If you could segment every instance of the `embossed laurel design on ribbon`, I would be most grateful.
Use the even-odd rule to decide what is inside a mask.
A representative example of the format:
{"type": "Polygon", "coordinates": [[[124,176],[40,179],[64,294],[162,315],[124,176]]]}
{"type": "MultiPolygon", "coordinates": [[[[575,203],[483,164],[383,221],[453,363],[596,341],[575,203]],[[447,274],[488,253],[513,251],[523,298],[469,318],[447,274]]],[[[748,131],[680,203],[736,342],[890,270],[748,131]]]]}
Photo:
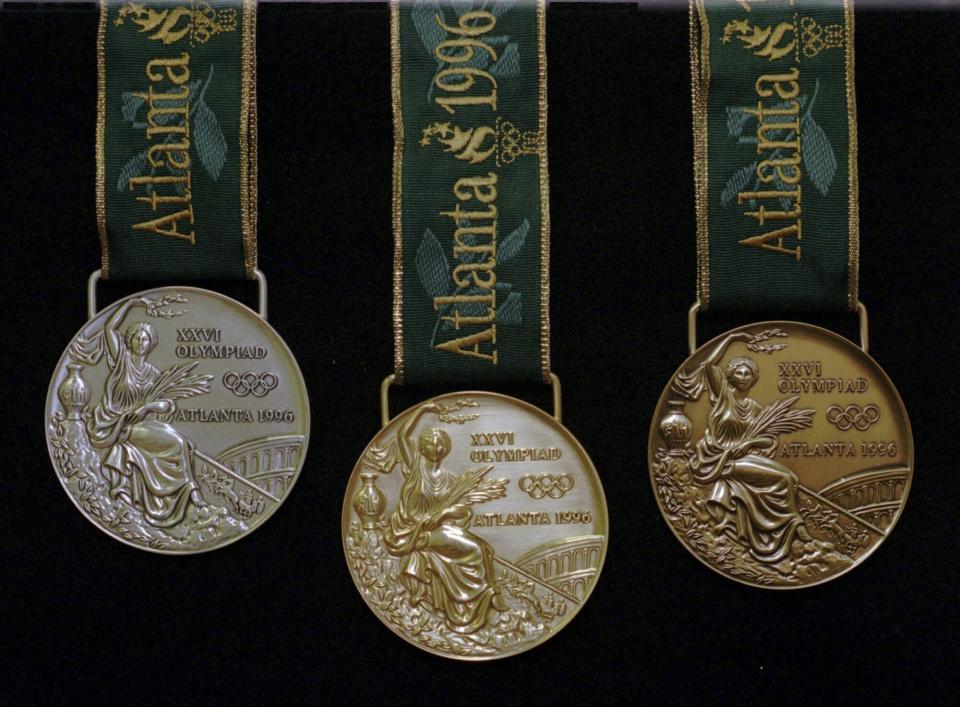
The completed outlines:
{"type": "Polygon", "coordinates": [[[562,498],[566,493],[574,487],[574,478],[566,473],[558,475],[546,474],[521,476],[518,484],[520,489],[526,493],[532,498],[539,500],[547,496],[554,499],[562,498]]]}
{"type": "Polygon", "coordinates": [[[842,431],[846,431],[854,428],[864,432],[880,419],[880,411],[876,405],[869,404],[862,408],[854,403],[844,407],[837,405],[833,405],[828,408],[826,415],[828,421],[842,431]]]}
{"type": "Polygon", "coordinates": [[[265,397],[268,393],[276,388],[279,383],[279,377],[274,373],[268,371],[260,373],[252,372],[239,373],[234,371],[228,371],[223,376],[222,382],[224,386],[238,397],[245,397],[249,395],[260,398],[265,397]]]}

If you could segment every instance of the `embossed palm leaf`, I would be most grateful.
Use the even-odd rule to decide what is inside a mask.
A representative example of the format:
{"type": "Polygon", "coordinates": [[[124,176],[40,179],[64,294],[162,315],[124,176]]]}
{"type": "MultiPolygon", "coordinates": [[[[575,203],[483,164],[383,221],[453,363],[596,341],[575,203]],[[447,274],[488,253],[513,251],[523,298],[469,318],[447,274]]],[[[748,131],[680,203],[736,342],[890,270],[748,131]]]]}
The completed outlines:
{"type": "Polygon", "coordinates": [[[523,247],[528,233],[530,229],[530,224],[528,219],[524,218],[521,224],[504,239],[497,249],[497,262],[501,264],[509,261],[515,257],[523,247]]]}
{"type": "MultiPolygon", "coordinates": [[[[473,58],[465,66],[488,70],[493,76],[514,78],[520,75],[519,43],[509,41],[509,36],[503,35],[489,37],[484,41],[498,52],[498,59],[491,64],[492,55],[482,49],[476,49],[473,58]]],[[[418,35],[427,53],[433,57],[436,46],[447,39],[447,33],[437,22],[436,18],[446,21],[443,9],[437,0],[414,0],[411,17],[418,35]]],[[[515,6],[517,0],[494,0],[490,2],[474,2],[474,0],[450,0],[450,5],[458,18],[464,14],[473,10],[487,10],[499,19],[515,6]]],[[[426,97],[428,101],[432,100],[432,86],[426,97]]],[[[438,70],[442,66],[442,62],[438,62],[438,70]]]]}
{"type": "Polygon", "coordinates": [[[136,154],[127,161],[119,173],[116,186],[118,193],[125,193],[128,188],[130,178],[144,174],[147,168],[147,153],[144,151],[136,154]]]}
{"type": "Polygon", "coordinates": [[[727,126],[728,134],[733,137],[740,137],[743,133],[744,128],[750,116],[740,106],[726,106],[727,122],[727,126]]]}
{"type": "Polygon", "coordinates": [[[440,505],[444,508],[448,508],[456,504],[465,505],[484,502],[504,497],[506,492],[507,479],[494,479],[486,480],[482,478],[494,468],[492,464],[487,466],[465,472],[454,480],[452,486],[442,499],[440,505]]]}
{"type": "Polygon", "coordinates": [[[508,325],[519,325],[522,321],[522,295],[518,292],[511,292],[507,297],[506,301],[498,308],[496,316],[497,323],[508,325]]]}
{"type": "Polygon", "coordinates": [[[720,201],[722,206],[728,206],[750,181],[755,175],[757,164],[755,160],[753,163],[741,168],[734,173],[727,182],[721,194],[720,201]]]}
{"type": "Polygon", "coordinates": [[[426,229],[415,257],[415,266],[417,274],[424,289],[431,298],[445,296],[450,280],[450,269],[442,248],[430,229],[426,229]]]}
{"type": "Polygon", "coordinates": [[[791,409],[800,396],[795,396],[776,401],[764,407],[744,434],[743,439],[754,439],[762,435],[778,435],[798,431],[812,426],[815,411],[811,409],[791,409]]]}
{"type": "Polygon", "coordinates": [[[218,180],[226,159],[228,151],[227,143],[218,123],[216,116],[202,98],[195,106],[193,113],[195,142],[197,153],[205,169],[214,181],[218,180]]]}
{"type": "Polygon", "coordinates": [[[121,109],[122,115],[125,121],[131,123],[135,121],[137,113],[144,104],[144,99],[139,95],[133,92],[123,92],[121,98],[121,109]]]}
{"type": "MultiPolygon", "coordinates": [[[[211,65],[209,74],[202,88],[200,79],[187,83],[191,96],[199,95],[190,108],[190,118],[193,122],[193,143],[198,157],[205,170],[213,181],[219,180],[229,149],[214,112],[205,102],[204,94],[213,77],[215,66],[211,65]]],[[[127,192],[130,177],[145,174],[148,168],[146,149],[132,156],[121,169],[117,182],[117,191],[123,193],[127,192]]],[[[135,129],[145,129],[147,124],[137,119],[140,110],[145,104],[144,99],[135,92],[124,92],[121,96],[121,112],[124,119],[135,129]]],[[[176,114],[157,115],[156,122],[162,125],[172,122],[176,118],[176,114]]],[[[169,174],[182,175],[184,171],[167,166],[166,170],[169,174]]],[[[173,101],[156,101],[157,107],[170,107],[173,101]]],[[[168,135],[165,141],[169,143],[173,135],[168,135]]],[[[177,191],[182,194],[182,186],[177,185],[177,191]]],[[[151,175],[156,173],[156,168],[150,168],[151,175]]]]}
{"type": "Polygon", "coordinates": [[[520,60],[518,43],[514,42],[510,42],[505,47],[500,56],[499,60],[492,65],[489,70],[492,75],[499,77],[507,77],[514,78],[520,76],[520,60]]]}
{"type": "Polygon", "coordinates": [[[191,373],[198,363],[197,360],[184,365],[175,365],[162,373],[148,391],[146,397],[147,401],[165,400],[184,398],[209,393],[212,376],[208,375],[199,375],[191,373]]]}
{"type": "Polygon", "coordinates": [[[417,32],[427,52],[433,54],[435,47],[446,38],[446,32],[436,22],[434,18],[438,15],[442,16],[440,5],[436,0],[415,0],[411,13],[411,17],[417,32]]]}
{"type": "Polygon", "coordinates": [[[803,164],[811,180],[822,195],[828,194],[837,170],[837,162],[833,148],[823,129],[817,124],[812,115],[808,113],[803,120],[803,137],[804,141],[803,158],[803,164]]]}

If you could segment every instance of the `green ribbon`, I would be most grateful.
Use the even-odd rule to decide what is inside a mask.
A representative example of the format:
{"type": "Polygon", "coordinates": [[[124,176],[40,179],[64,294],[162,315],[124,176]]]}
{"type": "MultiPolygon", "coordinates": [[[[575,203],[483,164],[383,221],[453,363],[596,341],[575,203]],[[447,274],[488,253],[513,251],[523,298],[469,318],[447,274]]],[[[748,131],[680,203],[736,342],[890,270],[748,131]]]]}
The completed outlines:
{"type": "Polygon", "coordinates": [[[699,264],[698,293],[701,306],[716,309],[843,310],[856,308],[859,237],[856,159],[856,118],[853,79],[853,16],[851,3],[797,0],[698,0],[691,16],[699,264]]]}
{"type": "Polygon", "coordinates": [[[209,279],[250,277],[256,265],[256,195],[254,48],[255,4],[251,2],[184,1],[178,2],[103,2],[98,41],[99,83],[97,154],[98,171],[97,200],[104,277],[131,279],[209,279]]]}
{"type": "Polygon", "coordinates": [[[546,90],[543,3],[516,3],[512,0],[491,0],[475,11],[470,3],[422,1],[392,7],[392,56],[395,141],[394,172],[394,317],[397,378],[409,382],[450,382],[467,385],[504,381],[541,381],[549,376],[548,260],[549,233],[546,164],[546,90]]]}

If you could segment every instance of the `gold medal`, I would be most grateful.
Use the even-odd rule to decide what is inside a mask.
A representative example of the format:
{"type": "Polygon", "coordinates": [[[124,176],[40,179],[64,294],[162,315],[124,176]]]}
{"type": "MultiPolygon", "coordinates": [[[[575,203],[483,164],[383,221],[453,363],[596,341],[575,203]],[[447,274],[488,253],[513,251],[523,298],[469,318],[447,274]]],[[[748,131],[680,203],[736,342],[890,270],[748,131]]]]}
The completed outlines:
{"type": "Polygon", "coordinates": [[[381,385],[381,430],[362,454],[347,485],[342,516],[343,544],[351,574],[366,604],[392,631],[418,647],[438,655],[469,661],[511,656],[540,644],[568,623],[592,593],[606,553],[607,509],[598,475],[579,442],[560,424],[560,385],[550,366],[548,177],[546,151],[545,3],[499,5],[468,11],[446,0],[429,7],[396,2],[390,7],[394,122],[394,372],[381,385]],[[476,391],[436,396],[390,420],[387,396],[391,383],[446,385],[456,388],[515,383],[552,383],[554,416],[504,394],[476,391]]]}
{"type": "Polygon", "coordinates": [[[554,417],[520,400],[488,392],[461,392],[438,396],[397,416],[376,435],[359,460],[349,482],[342,515],[344,547],[353,580],[370,609],[395,633],[419,647],[439,655],[470,660],[498,658],[522,652],[545,641],[574,617],[591,593],[601,569],[607,546],[607,512],[603,492],[594,466],[577,440],[554,417]]]}
{"type": "Polygon", "coordinates": [[[900,397],[885,373],[869,355],[846,339],[821,328],[802,323],[777,321],[753,324],[733,330],[697,349],[677,371],[661,396],[650,431],[649,460],[651,479],[661,512],[679,541],[709,568],[743,583],[770,588],[797,588],[828,581],[859,564],[882,543],[898,519],[910,487],[913,468],[913,440],[907,415],[900,397]]]}

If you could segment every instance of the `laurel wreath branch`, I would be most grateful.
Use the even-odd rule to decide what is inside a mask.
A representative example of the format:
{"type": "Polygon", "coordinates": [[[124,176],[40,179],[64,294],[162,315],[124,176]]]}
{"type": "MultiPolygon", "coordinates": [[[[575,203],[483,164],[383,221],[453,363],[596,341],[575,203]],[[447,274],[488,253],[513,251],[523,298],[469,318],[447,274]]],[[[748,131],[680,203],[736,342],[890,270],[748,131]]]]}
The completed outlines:
{"type": "Polygon", "coordinates": [[[476,408],[480,406],[478,402],[468,399],[461,399],[447,405],[441,403],[437,403],[438,411],[437,409],[439,422],[450,424],[464,424],[479,417],[477,413],[460,415],[453,414],[465,408],[476,408]]]}
{"type": "Polygon", "coordinates": [[[762,342],[775,338],[788,337],[787,333],[781,329],[776,328],[761,331],[753,336],[746,346],[751,351],[758,353],[772,354],[777,351],[787,348],[787,344],[763,344],[762,342]]]}
{"type": "Polygon", "coordinates": [[[162,309],[173,304],[185,303],[189,300],[179,294],[172,295],[163,295],[155,297],[144,297],[145,309],[147,315],[152,317],[159,318],[170,319],[181,316],[189,311],[185,309],[162,309]]]}

